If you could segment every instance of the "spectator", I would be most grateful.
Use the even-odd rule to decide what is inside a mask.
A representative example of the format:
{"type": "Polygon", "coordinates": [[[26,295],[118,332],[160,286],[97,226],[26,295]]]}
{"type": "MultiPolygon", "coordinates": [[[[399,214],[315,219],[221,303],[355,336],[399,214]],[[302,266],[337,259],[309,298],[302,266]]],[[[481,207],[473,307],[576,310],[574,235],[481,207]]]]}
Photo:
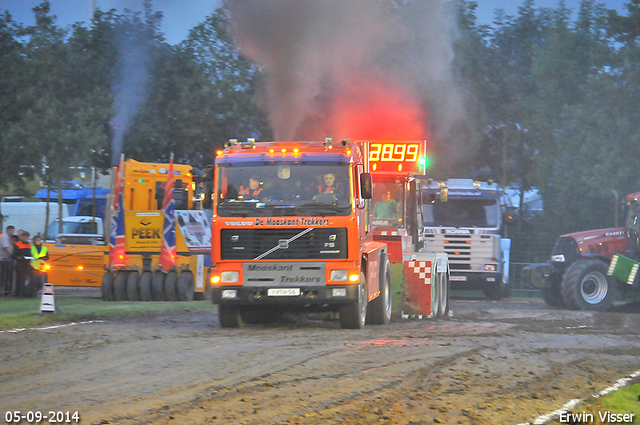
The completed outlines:
{"type": "Polygon", "coordinates": [[[378,201],[374,206],[373,214],[375,218],[390,218],[394,219],[397,218],[397,214],[399,209],[399,205],[395,199],[391,199],[391,191],[386,191],[383,195],[382,200],[378,201]]]}
{"type": "Polygon", "coordinates": [[[7,226],[4,234],[0,238],[0,260],[7,260],[13,258],[13,248],[14,250],[13,238],[15,230],[14,226],[7,226]]]}
{"type": "Polygon", "coordinates": [[[45,261],[49,261],[48,249],[42,245],[42,238],[37,235],[32,238],[33,244],[31,248],[31,265],[34,270],[32,272],[33,279],[32,280],[35,286],[33,288],[36,292],[41,289],[46,281],[46,274],[44,269],[45,261]]]}
{"type": "Polygon", "coordinates": [[[16,261],[16,295],[22,297],[35,296],[35,292],[32,291],[32,287],[29,287],[31,272],[30,260],[31,258],[31,246],[28,241],[30,235],[28,231],[23,231],[20,238],[16,243],[14,248],[13,257],[16,261]]]}

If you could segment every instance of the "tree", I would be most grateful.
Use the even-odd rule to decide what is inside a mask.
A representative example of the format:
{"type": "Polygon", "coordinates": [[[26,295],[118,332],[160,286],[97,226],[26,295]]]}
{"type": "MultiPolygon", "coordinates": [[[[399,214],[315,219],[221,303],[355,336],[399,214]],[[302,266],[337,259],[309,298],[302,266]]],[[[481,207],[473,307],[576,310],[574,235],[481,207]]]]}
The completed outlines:
{"type": "Polygon", "coordinates": [[[62,180],[70,176],[69,167],[81,163],[88,155],[92,147],[100,145],[105,136],[102,125],[108,113],[109,95],[103,88],[89,85],[82,68],[85,54],[79,49],[72,49],[75,39],[65,42],[67,32],[55,25],[55,16],[50,15],[50,3],[46,1],[33,9],[36,16],[36,25],[25,28],[24,35],[29,38],[26,45],[25,86],[21,89],[19,100],[25,105],[19,118],[9,125],[6,135],[7,142],[11,145],[16,164],[28,167],[27,171],[40,170],[44,162],[49,167],[50,175],[60,185],[62,180]]]}

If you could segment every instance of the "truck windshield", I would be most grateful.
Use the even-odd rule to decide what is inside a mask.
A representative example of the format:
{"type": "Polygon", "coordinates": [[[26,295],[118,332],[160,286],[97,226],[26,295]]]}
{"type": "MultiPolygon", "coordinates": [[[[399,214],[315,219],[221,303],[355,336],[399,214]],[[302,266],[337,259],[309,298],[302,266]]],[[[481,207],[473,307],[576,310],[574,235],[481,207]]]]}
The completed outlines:
{"type": "Polygon", "coordinates": [[[449,199],[448,202],[439,202],[423,205],[423,218],[425,226],[443,226],[466,227],[497,227],[499,219],[499,206],[497,200],[489,200],[449,199]]]}
{"type": "Polygon", "coordinates": [[[281,162],[267,163],[261,162],[253,164],[220,164],[218,169],[217,188],[217,213],[221,216],[298,216],[321,215],[349,215],[351,210],[352,187],[349,163],[321,162],[281,162]]]}
{"type": "MultiPolygon", "coordinates": [[[[87,221],[77,222],[68,222],[63,220],[62,227],[62,234],[101,234],[103,230],[98,228],[99,226],[98,222],[87,221]]],[[[48,228],[48,232],[45,240],[55,240],[59,233],[58,230],[58,220],[51,222],[48,228]]]]}

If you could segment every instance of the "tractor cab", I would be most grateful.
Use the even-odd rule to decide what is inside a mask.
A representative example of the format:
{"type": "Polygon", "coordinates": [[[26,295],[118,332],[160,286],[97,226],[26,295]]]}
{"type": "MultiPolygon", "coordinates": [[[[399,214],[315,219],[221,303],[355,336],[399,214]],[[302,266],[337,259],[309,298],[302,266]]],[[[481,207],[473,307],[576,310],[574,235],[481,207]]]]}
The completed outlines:
{"type": "Polygon", "coordinates": [[[627,214],[626,219],[626,225],[628,237],[628,251],[624,254],[631,258],[636,258],[640,257],[640,192],[627,195],[626,200],[626,210],[627,214]]]}

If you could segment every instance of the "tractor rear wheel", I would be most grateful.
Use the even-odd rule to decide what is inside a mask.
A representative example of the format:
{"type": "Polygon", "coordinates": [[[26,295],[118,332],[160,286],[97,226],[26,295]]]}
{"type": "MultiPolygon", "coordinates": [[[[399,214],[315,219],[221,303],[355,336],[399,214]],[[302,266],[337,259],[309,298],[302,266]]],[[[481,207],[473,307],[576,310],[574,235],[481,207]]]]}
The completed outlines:
{"type": "Polygon", "coordinates": [[[578,260],[571,265],[565,274],[561,285],[562,297],[570,309],[579,310],[604,311],[609,309],[615,300],[617,289],[617,282],[613,277],[607,276],[608,266],[600,260],[590,259],[585,260],[578,260]]]}

